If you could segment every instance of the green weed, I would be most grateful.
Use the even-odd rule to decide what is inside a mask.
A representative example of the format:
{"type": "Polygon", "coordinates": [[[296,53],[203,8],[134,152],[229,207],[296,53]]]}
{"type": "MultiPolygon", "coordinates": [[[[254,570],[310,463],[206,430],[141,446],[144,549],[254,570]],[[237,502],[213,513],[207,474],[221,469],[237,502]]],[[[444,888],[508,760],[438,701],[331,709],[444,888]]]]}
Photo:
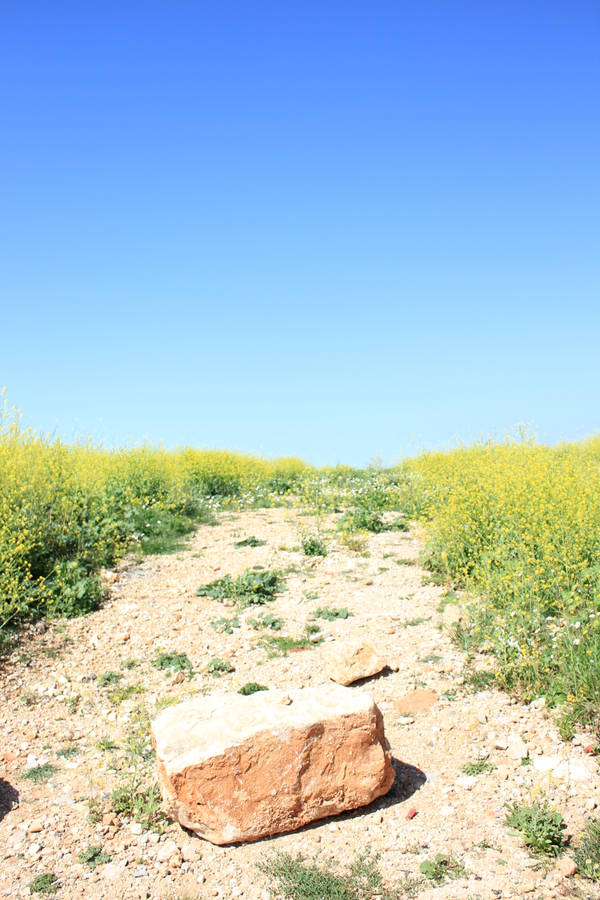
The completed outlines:
{"type": "Polygon", "coordinates": [[[59,881],[54,873],[48,872],[39,875],[29,883],[28,887],[31,894],[38,893],[51,895],[57,893],[59,886],[59,881]]]}
{"type": "Polygon", "coordinates": [[[327,607],[326,606],[317,608],[314,612],[315,617],[325,619],[323,620],[332,621],[338,619],[346,619],[353,614],[346,608],[327,607]]]}
{"type": "Polygon", "coordinates": [[[269,690],[266,686],[259,684],[255,682],[249,682],[242,686],[238,691],[238,693],[245,696],[250,695],[257,692],[269,690]]]}
{"type": "Polygon", "coordinates": [[[159,652],[152,662],[154,668],[172,673],[182,671],[190,677],[193,675],[193,667],[186,653],[173,651],[174,652],[159,652]]]}
{"type": "Polygon", "coordinates": [[[36,784],[44,783],[48,780],[58,771],[57,767],[49,763],[45,763],[40,765],[30,768],[21,776],[24,780],[28,780],[36,784]]]}
{"type": "Polygon", "coordinates": [[[248,619],[248,624],[255,630],[261,631],[266,630],[279,631],[282,627],[284,623],[284,619],[271,614],[259,613],[257,617],[258,618],[248,619]]]}
{"type": "Polygon", "coordinates": [[[234,546],[237,548],[242,548],[247,547],[254,548],[266,545],[266,541],[259,539],[253,536],[250,536],[245,539],[235,542],[234,546]]]}
{"type": "Polygon", "coordinates": [[[600,882],[600,819],[589,819],[585,825],[584,831],[580,837],[578,845],[573,855],[574,862],[578,865],[580,874],[593,881],[600,882]]]}
{"type": "Polygon", "coordinates": [[[301,542],[303,551],[306,556],[319,556],[323,557],[327,555],[327,547],[323,540],[317,536],[312,535],[310,536],[305,536],[301,542]]]}
{"type": "Polygon", "coordinates": [[[465,876],[466,872],[463,866],[454,858],[448,855],[437,853],[432,857],[423,861],[420,865],[420,872],[427,878],[437,884],[441,884],[449,878],[461,878],[465,876]]]}
{"type": "Polygon", "coordinates": [[[508,804],[505,823],[508,827],[520,832],[526,844],[534,853],[552,856],[560,855],[564,847],[565,824],[561,814],[546,802],[542,803],[536,802],[529,806],[523,806],[517,803],[508,804]]]}
{"type": "Polygon", "coordinates": [[[102,865],[110,860],[110,856],[104,851],[101,845],[90,845],[84,850],[80,851],[77,857],[77,861],[81,864],[86,865],[91,869],[95,869],[98,865],[102,865]]]}
{"type": "Polygon", "coordinates": [[[229,661],[218,658],[215,658],[209,662],[206,668],[206,672],[214,677],[219,677],[223,674],[226,674],[235,671],[234,667],[229,661]]]}
{"type": "Polygon", "coordinates": [[[493,771],[496,767],[488,762],[484,759],[480,759],[473,762],[469,762],[462,766],[462,771],[469,776],[476,776],[493,771]]]}
{"type": "Polygon", "coordinates": [[[348,900],[367,900],[376,896],[383,900],[391,900],[392,894],[387,891],[377,865],[377,859],[371,856],[368,850],[356,858],[344,874],[337,874],[330,865],[317,866],[316,864],[303,862],[301,857],[282,852],[259,864],[260,870],[276,883],[278,895],[288,900],[348,900]]]}
{"type": "Polygon", "coordinates": [[[273,600],[282,589],[283,581],[281,574],[276,571],[254,571],[248,570],[236,578],[227,575],[197,589],[198,595],[222,601],[227,600],[234,601],[240,609],[253,605],[260,605],[273,600]]]}

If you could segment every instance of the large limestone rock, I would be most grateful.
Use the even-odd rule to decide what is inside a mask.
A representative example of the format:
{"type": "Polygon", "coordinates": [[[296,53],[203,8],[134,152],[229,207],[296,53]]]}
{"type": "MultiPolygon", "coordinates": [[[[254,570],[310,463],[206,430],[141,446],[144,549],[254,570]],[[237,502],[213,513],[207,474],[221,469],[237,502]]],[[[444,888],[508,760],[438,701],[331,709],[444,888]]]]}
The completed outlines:
{"type": "Polygon", "coordinates": [[[394,780],[391,753],[385,739],[382,715],[368,694],[329,684],[286,692],[278,691],[259,692],[247,697],[236,694],[217,694],[195,698],[164,710],[152,723],[152,734],[157,756],[158,779],[166,809],[184,826],[216,844],[255,840],[268,835],[294,830],[314,820],[367,804],[388,791],[394,780]]]}
{"type": "Polygon", "coordinates": [[[330,678],[339,684],[347,686],[358,680],[378,674],[385,668],[386,664],[378,655],[372,644],[363,640],[347,640],[334,643],[325,650],[325,671],[330,678]]]}

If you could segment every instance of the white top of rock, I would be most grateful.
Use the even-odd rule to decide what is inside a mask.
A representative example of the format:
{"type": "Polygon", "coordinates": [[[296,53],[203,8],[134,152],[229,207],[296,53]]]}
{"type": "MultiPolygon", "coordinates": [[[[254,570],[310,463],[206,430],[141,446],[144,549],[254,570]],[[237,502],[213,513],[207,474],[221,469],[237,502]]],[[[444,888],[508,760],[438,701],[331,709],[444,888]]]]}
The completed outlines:
{"type": "Polygon", "coordinates": [[[335,684],[328,683],[320,686],[287,691],[279,690],[260,691],[249,696],[243,696],[236,693],[218,693],[207,696],[198,696],[163,710],[151,724],[158,758],[162,761],[168,774],[199,764],[209,758],[223,754],[227,749],[240,745],[256,735],[267,731],[284,739],[288,730],[305,728],[313,723],[356,714],[374,715],[375,705],[370,695],[364,692],[335,684]]]}

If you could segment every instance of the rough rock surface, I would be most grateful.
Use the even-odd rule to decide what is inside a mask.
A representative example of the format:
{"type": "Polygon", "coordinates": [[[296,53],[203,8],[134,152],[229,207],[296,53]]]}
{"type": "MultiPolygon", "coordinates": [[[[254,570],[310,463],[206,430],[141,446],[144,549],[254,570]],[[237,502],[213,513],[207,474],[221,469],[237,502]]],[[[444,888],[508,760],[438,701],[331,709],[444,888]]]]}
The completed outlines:
{"type": "Polygon", "coordinates": [[[325,669],[327,674],[331,679],[339,684],[347,686],[361,679],[375,675],[382,671],[385,667],[385,663],[377,654],[376,650],[370,642],[362,640],[356,641],[346,641],[342,643],[333,645],[325,655],[325,669]]]}
{"type": "Polygon", "coordinates": [[[314,820],[366,805],[389,790],[395,778],[390,751],[385,738],[381,713],[367,693],[329,684],[318,687],[288,691],[260,692],[247,697],[236,694],[217,694],[193,699],[164,710],[151,725],[157,756],[158,780],[167,809],[182,825],[218,845],[252,840],[296,829],[314,820]]]}

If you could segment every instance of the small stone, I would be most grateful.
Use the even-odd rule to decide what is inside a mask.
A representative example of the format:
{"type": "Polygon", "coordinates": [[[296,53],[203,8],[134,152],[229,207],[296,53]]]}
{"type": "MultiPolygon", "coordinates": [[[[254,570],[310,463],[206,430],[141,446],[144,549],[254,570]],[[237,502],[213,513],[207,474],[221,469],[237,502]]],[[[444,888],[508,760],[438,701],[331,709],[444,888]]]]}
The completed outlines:
{"type": "Polygon", "coordinates": [[[463,775],[456,778],[456,784],[466,790],[470,790],[474,787],[477,782],[477,777],[475,776],[463,775]]]}
{"type": "Polygon", "coordinates": [[[176,843],[172,839],[168,839],[159,845],[156,855],[156,859],[160,862],[168,862],[174,855],[179,854],[179,849],[176,843]]]}
{"type": "Polygon", "coordinates": [[[8,763],[12,762],[18,758],[18,753],[14,751],[4,751],[2,757],[4,761],[8,763]]]}
{"type": "Polygon", "coordinates": [[[137,822],[133,822],[130,826],[130,830],[132,834],[137,835],[141,835],[143,832],[143,828],[142,824],[137,822]]]}
{"type": "Polygon", "coordinates": [[[412,716],[400,716],[396,721],[397,724],[403,726],[408,726],[414,724],[415,720],[412,716]]]}
{"type": "Polygon", "coordinates": [[[590,811],[592,811],[598,806],[597,801],[593,798],[589,798],[586,802],[586,809],[590,811]]]}
{"type": "Polygon", "coordinates": [[[172,680],[172,684],[179,684],[183,682],[185,677],[183,672],[179,670],[174,676],[172,680]]]}
{"type": "Polygon", "coordinates": [[[101,874],[106,880],[111,881],[116,881],[120,876],[122,872],[122,868],[115,863],[108,863],[101,867],[101,874]]]}
{"type": "Polygon", "coordinates": [[[578,871],[578,867],[574,860],[568,857],[564,857],[556,863],[555,871],[560,875],[567,878],[573,876],[578,871]]]}
{"type": "Polygon", "coordinates": [[[409,809],[406,815],[407,820],[412,820],[418,813],[417,809],[413,807],[409,809]]]}
{"type": "Polygon", "coordinates": [[[493,745],[494,749],[505,751],[508,747],[508,741],[503,737],[497,737],[494,741],[493,745]]]}
{"type": "Polygon", "coordinates": [[[532,708],[538,710],[543,709],[546,705],[546,698],[542,696],[532,701],[530,705],[532,708]]]}
{"type": "Polygon", "coordinates": [[[291,704],[292,700],[289,694],[285,694],[281,697],[280,702],[281,704],[286,706],[291,704]]]}
{"type": "Polygon", "coordinates": [[[135,870],[133,874],[135,878],[148,877],[148,872],[146,868],[141,866],[135,870]]]}
{"type": "Polygon", "coordinates": [[[377,654],[372,644],[363,640],[349,640],[342,642],[335,642],[325,655],[324,661],[326,672],[330,679],[342,685],[347,686],[358,680],[376,675],[385,668],[385,663],[377,654]]]}
{"type": "Polygon", "coordinates": [[[28,830],[29,833],[41,833],[44,829],[44,825],[43,821],[39,820],[33,820],[30,824],[28,830]]]}
{"type": "Polygon", "coordinates": [[[529,876],[517,888],[517,894],[522,895],[534,892],[537,886],[537,880],[535,876],[529,876]]]}
{"type": "Polygon", "coordinates": [[[507,755],[510,759],[519,761],[529,757],[529,750],[525,742],[521,739],[519,735],[511,735],[506,749],[507,755]]]}

